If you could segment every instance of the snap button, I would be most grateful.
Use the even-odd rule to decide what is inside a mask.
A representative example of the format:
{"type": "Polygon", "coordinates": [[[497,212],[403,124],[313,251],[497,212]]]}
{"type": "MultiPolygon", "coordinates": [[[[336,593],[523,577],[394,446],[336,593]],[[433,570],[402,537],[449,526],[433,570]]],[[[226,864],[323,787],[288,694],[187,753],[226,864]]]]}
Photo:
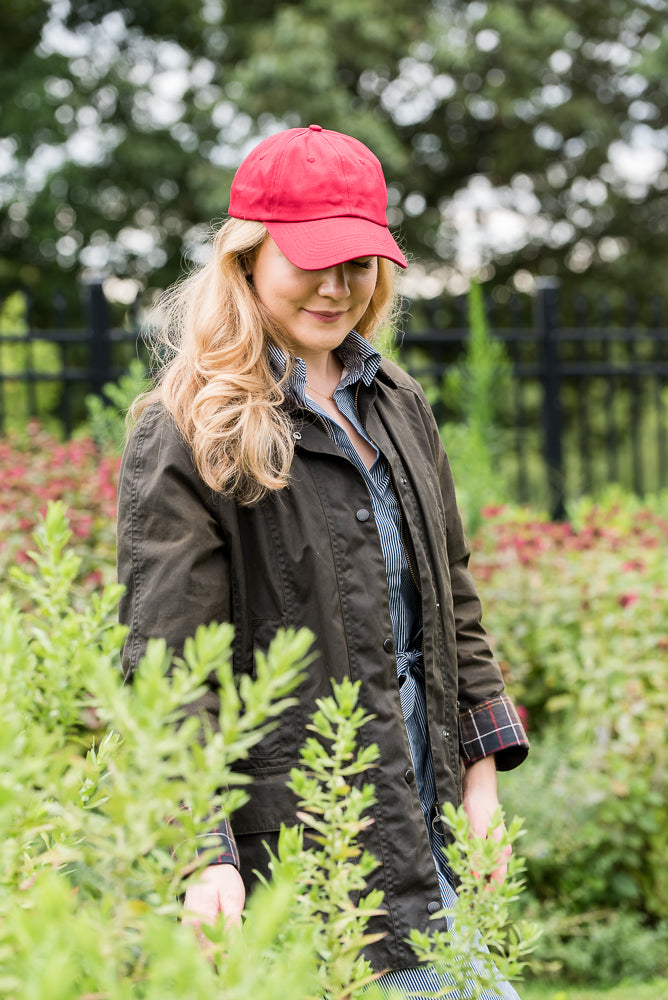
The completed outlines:
{"type": "Polygon", "coordinates": [[[449,739],[451,734],[449,730],[445,729],[442,731],[442,735],[444,739],[449,739]]]}
{"type": "Polygon", "coordinates": [[[356,511],[356,515],[357,521],[364,522],[368,520],[370,516],[369,510],[362,508],[356,511]]]}
{"type": "Polygon", "coordinates": [[[383,643],[383,649],[388,653],[394,652],[394,642],[392,638],[386,638],[383,643]]]}
{"type": "Polygon", "coordinates": [[[312,124],[309,126],[309,130],[318,132],[322,131],[322,127],[316,124],[312,124]]]}
{"type": "Polygon", "coordinates": [[[408,768],[404,774],[404,778],[407,784],[413,784],[415,780],[415,774],[413,768],[408,768]]]}
{"type": "Polygon", "coordinates": [[[439,912],[443,908],[441,903],[437,901],[433,900],[428,902],[427,909],[428,913],[433,914],[439,912]]]}

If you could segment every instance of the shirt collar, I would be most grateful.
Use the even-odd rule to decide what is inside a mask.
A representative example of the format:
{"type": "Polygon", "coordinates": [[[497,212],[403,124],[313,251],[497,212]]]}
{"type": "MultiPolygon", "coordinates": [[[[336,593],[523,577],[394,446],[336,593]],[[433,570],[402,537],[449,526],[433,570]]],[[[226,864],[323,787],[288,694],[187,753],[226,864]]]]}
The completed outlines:
{"type": "MultiPolygon", "coordinates": [[[[340,384],[341,388],[360,382],[370,387],[378,371],[382,358],[371,344],[353,330],[346,337],[337,350],[338,357],[345,366],[340,384]]],[[[306,383],[306,368],[302,359],[297,357],[289,382],[289,387],[300,402],[304,402],[306,383]]],[[[270,342],[267,347],[270,366],[276,378],[280,379],[286,370],[287,360],[284,351],[277,345],[270,342]]]]}

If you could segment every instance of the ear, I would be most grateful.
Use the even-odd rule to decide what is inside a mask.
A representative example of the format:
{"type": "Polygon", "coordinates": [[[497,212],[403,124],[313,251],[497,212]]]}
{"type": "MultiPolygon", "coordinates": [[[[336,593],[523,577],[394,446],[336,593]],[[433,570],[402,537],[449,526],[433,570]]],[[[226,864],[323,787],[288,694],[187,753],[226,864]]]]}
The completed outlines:
{"type": "Polygon", "coordinates": [[[253,272],[254,254],[247,252],[239,256],[239,264],[247,280],[252,282],[253,272]]]}

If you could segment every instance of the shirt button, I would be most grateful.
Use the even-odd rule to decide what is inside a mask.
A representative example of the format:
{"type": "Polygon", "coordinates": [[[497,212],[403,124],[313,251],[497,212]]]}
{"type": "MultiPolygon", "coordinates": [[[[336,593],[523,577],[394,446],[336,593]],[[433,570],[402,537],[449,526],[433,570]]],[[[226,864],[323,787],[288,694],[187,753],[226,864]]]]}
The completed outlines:
{"type": "Polygon", "coordinates": [[[433,914],[439,912],[443,908],[442,903],[434,900],[428,902],[427,909],[428,913],[433,914]]]}
{"type": "Polygon", "coordinates": [[[383,643],[383,648],[385,652],[390,653],[394,653],[394,642],[392,638],[386,638],[383,643]]]}
{"type": "Polygon", "coordinates": [[[370,516],[369,510],[364,508],[360,508],[362,509],[357,510],[356,515],[357,521],[364,522],[368,520],[370,516]]]}
{"type": "Polygon", "coordinates": [[[404,774],[404,778],[407,784],[413,784],[415,780],[415,774],[413,768],[408,768],[404,774]]]}

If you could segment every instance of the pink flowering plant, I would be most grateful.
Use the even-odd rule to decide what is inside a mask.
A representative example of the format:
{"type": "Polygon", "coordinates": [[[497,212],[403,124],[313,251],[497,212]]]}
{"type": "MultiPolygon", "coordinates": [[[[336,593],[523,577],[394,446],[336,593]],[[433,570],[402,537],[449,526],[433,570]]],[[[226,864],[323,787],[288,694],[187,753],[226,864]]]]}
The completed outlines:
{"type": "Polygon", "coordinates": [[[0,578],[6,582],[10,565],[27,563],[27,551],[33,547],[31,536],[45,514],[49,501],[61,501],[66,509],[72,535],[72,549],[83,560],[78,592],[87,594],[114,579],[116,495],[120,459],[116,454],[100,450],[89,436],[61,442],[35,422],[30,422],[22,433],[0,438],[0,466],[3,471],[0,480],[0,578]]]}

